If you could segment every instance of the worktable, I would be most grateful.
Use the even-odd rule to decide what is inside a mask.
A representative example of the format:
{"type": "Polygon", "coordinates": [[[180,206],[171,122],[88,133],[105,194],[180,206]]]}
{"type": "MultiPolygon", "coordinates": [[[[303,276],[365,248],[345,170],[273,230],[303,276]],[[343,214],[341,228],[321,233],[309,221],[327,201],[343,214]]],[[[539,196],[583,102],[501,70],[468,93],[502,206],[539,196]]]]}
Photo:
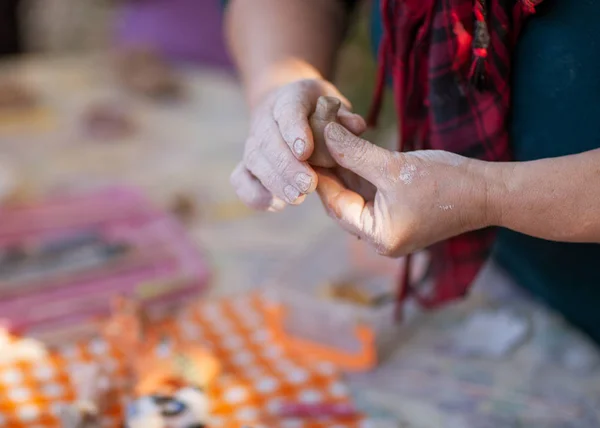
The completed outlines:
{"type": "MultiPolygon", "coordinates": [[[[28,121],[0,118],[0,156],[11,160],[33,194],[88,188],[115,183],[126,183],[141,187],[158,204],[168,208],[175,194],[185,194],[198,201],[198,217],[189,225],[190,233],[207,254],[215,272],[213,294],[240,293],[259,287],[283,265],[289,263],[331,225],[316,197],[309,197],[302,206],[290,208],[279,214],[257,214],[244,209],[237,200],[227,178],[241,156],[247,125],[247,116],[240,88],[233,77],[219,72],[185,67],[180,70],[189,91],[188,98],[183,102],[160,104],[130,96],[115,85],[106,56],[100,54],[81,57],[34,57],[3,65],[3,73],[17,73],[41,94],[43,109],[28,121]],[[82,133],[80,117],[85,106],[93,102],[116,102],[132,114],[140,130],[124,141],[108,142],[92,141],[82,133]]],[[[407,325],[401,346],[373,373],[349,376],[359,403],[372,414],[395,415],[403,427],[501,428],[506,427],[600,427],[600,358],[596,349],[557,317],[515,289],[496,267],[489,266],[470,298],[434,314],[420,315],[407,325]],[[518,318],[527,325],[528,332],[523,343],[507,356],[495,358],[461,356],[452,351],[453,342],[471,314],[482,311],[493,311],[518,318]]]]}

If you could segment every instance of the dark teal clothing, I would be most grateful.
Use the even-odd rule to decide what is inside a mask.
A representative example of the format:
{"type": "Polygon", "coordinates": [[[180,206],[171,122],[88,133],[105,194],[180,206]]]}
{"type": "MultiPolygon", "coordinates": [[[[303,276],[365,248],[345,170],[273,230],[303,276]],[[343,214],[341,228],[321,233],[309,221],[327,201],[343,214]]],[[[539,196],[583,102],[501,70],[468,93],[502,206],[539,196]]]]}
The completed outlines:
{"type": "MultiPolygon", "coordinates": [[[[550,2],[527,25],[518,44],[513,89],[512,142],[516,158],[521,161],[561,156],[589,151],[600,147],[600,34],[598,22],[600,15],[600,0],[575,1],[571,0],[558,0],[550,2]]],[[[549,242],[529,237],[510,231],[501,231],[496,248],[496,258],[520,284],[560,312],[600,343],[600,244],[573,244],[549,242]]]]}
{"type": "MultiPolygon", "coordinates": [[[[600,25],[600,0],[546,0],[526,26],[521,36],[515,56],[513,76],[513,114],[511,126],[512,144],[516,160],[522,161],[561,156],[589,151],[600,147],[600,25]]],[[[500,230],[493,257],[514,277],[517,283],[560,312],[594,339],[600,343],[600,245],[557,243],[534,238],[506,230],[500,230]]],[[[375,3],[372,23],[373,47],[377,46],[381,33],[380,14],[375,3]]]]}

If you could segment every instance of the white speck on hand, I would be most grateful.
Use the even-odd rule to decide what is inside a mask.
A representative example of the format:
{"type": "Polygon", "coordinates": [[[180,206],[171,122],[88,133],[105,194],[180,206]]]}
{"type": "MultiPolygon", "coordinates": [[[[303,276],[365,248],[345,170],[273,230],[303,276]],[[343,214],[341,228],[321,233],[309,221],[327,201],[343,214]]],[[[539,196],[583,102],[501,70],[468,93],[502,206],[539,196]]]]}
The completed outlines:
{"type": "Polygon", "coordinates": [[[416,174],[417,169],[415,165],[409,164],[405,165],[404,165],[400,171],[400,173],[399,177],[402,182],[406,184],[410,184],[413,180],[416,174]]]}
{"type": "Polygon", "coordinates": [[[454,207],[454,205],[448,204],[446,205],[439,205],[439,208],[444,211],[448,211],[453,209],[454,207]]]}

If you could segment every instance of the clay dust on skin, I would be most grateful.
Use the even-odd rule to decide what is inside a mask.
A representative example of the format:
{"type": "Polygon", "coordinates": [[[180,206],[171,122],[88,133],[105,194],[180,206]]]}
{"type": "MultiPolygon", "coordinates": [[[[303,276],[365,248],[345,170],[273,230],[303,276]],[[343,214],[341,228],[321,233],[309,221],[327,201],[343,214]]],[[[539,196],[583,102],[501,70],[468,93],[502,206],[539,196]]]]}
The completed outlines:
{"type": "Polygon", "coordinates": [[[406,164],[408,165],[405,165],[401,168],[399,177],[402,182],[406,184],[410,184],[413,180],[417,172],[417,170],[416,166],[411,164],[406,164]]]}

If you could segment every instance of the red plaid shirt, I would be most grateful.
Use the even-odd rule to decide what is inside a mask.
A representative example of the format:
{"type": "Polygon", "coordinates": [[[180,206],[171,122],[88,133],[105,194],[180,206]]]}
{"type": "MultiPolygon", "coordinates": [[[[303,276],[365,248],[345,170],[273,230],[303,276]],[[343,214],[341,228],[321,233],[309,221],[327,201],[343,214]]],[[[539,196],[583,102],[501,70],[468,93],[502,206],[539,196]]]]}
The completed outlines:
{"type": "MultiPolygon", "coordinates": [[[[400,123],[400,150],[439,149],[489,161],[510,161],[508,126],[510,102],[510,76],[512,52],[517,36],[524,21],[542,0],[382,0],[382,13],[384,32],[379,54],[379,72],[375,99],[369,122],[373,124],[378,113],[386,77],[391,75],[395,101],[400,123]]],[[[464,295],[488,257],[494,240],[494,229],[484,229],[455,237],[435,245],[430,250],[432,257],[431,273],[434,279],[434,288],[426,293],[417,293],[408,283],[410,263],[407,263],[399,298],[403,299],[411,292],[424,307],[434,307],[464,295]]]]}

